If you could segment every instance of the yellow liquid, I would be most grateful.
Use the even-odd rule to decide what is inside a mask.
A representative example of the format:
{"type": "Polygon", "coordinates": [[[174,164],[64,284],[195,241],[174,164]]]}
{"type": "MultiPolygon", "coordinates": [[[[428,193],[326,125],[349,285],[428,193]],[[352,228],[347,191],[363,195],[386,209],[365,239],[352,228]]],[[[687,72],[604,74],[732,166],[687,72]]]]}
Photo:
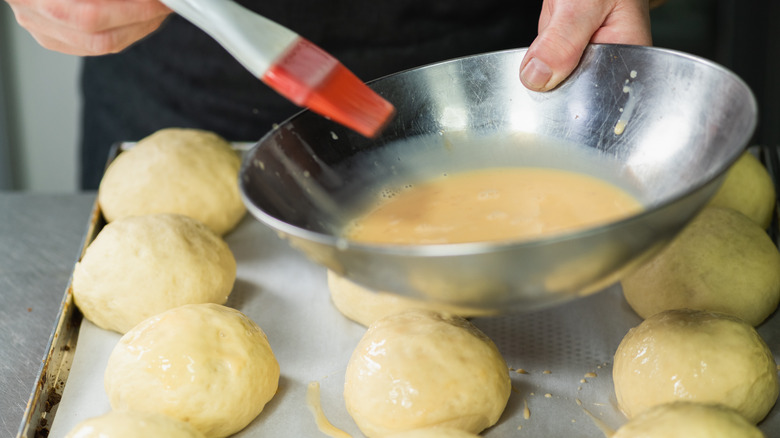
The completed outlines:
{"type": "Polygon", "coordinates": [[[383,201],[350,223],[344,236],[355,241],[375,243],[408,244],[436,244],[530,239],[603,224],[638,213],[642,208],[638,201],[622,189],[599,179],[579,173],[553,169],[525,167],[514,167],[470,171],[432,179],[412,186],[383,201]]]}

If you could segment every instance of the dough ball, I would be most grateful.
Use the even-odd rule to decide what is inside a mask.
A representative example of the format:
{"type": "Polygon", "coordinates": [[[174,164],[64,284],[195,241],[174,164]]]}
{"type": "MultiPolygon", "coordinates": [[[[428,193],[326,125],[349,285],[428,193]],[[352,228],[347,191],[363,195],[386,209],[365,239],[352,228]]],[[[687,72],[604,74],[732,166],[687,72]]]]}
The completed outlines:
{"type": "Polygon", "coordinates": [[[391,435],[389,438],[479,438],[479,436],[475,434],[458,429],[446,428],[429,428],[425,429],[421,429],[409,431],[391,435]]]}
{"type": "Polygon", "coordinates": [[[508,367],[493,342],[474,326],[461,317],[422,310],[412,310],[377,320],[370,326],[353,353],[346,371],[344,396],[347,410],[363,433],[370,438],[383,437],[405,431],[431,427],[448,427],[476,433],[496,423],[505,408],[510,392],[510,381],[508,367]]]}
{"type": "Polygon", "coordinates": [[[731,208],[743,213],[756,223],[764,230],[770,225],[776,204],[774,184],[768,171],[758,159],[749,152],[745,152],[728,171],[723,183],[710,202],[710,205],[731,208]]]}
{"type": "Polygon", "coordinates": [[[86,318],[102,328],[124,333],[148,317],[183,304],[211,302],[222,304],[226,301],[232,289],[236,274],[236,261],[227,244],[215,233],[197,220],[182,215],[157,214],[124,218],[106,225],[87,249],[81,261],[76,264],[72,283],[75,302],[86,318]]]}
{"type": "Polygon", "coordinates": [[[245,214],[245,208],[240,196],[238,184],[238,175],[241,163],[239,157],[227,141],[213,133],[200,130],[171,128],[161,130],[141,140],[133,147],[117,156],[107,169],[98,190],[98,201],[106,220],[110,222],[124,217],[155,213],[178,213],[198,219],[221,235],[233,229],[245,214]]]}
{"type": "Polygon", "coordinates": [[[188,422],[208,437],[225,437],[242,429],[256,417],[276,392],[280,374],[279,366],[263,331],[250,319],[238,311],[224,306],[209,303],[185,305],[162,313],[145,320],[122,337],[110,356],[103,381],[112,407],[116,410],[133,410],[163,414],[188,422]]]}
{"type": "Polygon", "coordinates": [[[141,437],[148,438],[204,438],[204,435],[188,423],[160,414],[132,411],[113,411],[104,415],[86,420],[80,423],[66,435],[66,438],[137,438],[141,437]]]}
{"type": "Polygon", "coordinates": [[[454,314],[465,317],[480,316],[495,314],[495,310],[462,307],[448,304],[411,298],[388,292],[375,292],[359,285],[329,270],[327,276],[332,301],[335,307],[346,317],[365,326],[369,326],[373,322],[386,316],[413,309],[425,309],[454,314]]]}
{"type": "Polygon", "coordinates": [[[665,310],[687,308],[719,312],[734,315],[755,326],[765,320],[777,307],[780,300],[780,253],[766,232],[742,214],[732,209],[707,207],[658,255],[622,280],[624,296],[632,308],[644,318],[665,310]]]}
{"type": "Polygon", "coordinates": [[[614,385],[619,407],[629,419],[654,406],[676,401],[693,401],[703,403],[719,403],[733,408],[754,424],[764,418],[778,398],[778,381],[776,364],[768,347],[753,327],[735,317],[716,313],[688,310],[673,310],[656,314],[628,332],[620,344],[615,355],[613,374],[614,385]]]}
{"type": "Polygon", "coordinates": [[[618,429],[612,438],[764,438],[763,433],[755,426],[734,410],[725,406],[713,404],[703,404],[688,402],[675,402],[656,406],[645,411],[618,429]]]}

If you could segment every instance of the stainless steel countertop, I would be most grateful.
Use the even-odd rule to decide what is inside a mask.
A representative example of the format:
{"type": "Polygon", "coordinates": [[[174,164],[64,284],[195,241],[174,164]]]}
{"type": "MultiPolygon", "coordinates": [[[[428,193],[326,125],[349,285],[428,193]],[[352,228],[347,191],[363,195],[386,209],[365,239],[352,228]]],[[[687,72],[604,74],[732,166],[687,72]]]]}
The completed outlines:
{"type": "Polygon", "coordinates": [[[0,437],[15,436],[21,424],[26,405],[37,380],[63,296],[85,235],[95,196],[93,192],[68,195],[49,195],[8,192],[0,192],[0,437]]]}

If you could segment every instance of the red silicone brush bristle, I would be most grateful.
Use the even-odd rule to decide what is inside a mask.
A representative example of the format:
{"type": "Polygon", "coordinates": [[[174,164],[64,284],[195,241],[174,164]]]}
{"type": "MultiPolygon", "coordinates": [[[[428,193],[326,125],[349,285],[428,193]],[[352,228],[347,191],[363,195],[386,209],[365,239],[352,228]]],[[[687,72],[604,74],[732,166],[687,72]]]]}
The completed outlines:
{"type": "Polygon", "coordinates": [[[276,60],[261,79],[268,85],[297,105],[307,107],[314,111],[367,137],[375,137],[391,119],[395,112],[394,106],[372,90],[337,60],[314,44],[302,38],[298,38],[297,42],[276,60]]]}

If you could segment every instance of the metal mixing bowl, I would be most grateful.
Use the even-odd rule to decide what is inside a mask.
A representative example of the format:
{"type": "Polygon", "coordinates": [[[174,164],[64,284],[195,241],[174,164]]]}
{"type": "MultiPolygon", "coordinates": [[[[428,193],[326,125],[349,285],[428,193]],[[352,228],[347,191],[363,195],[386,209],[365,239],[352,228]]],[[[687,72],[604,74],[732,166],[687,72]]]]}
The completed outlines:
{"type": "Polygon", "coordinates": [[[518,70],[526,49],[489,53],[428,65],[381,78],[369,84],[398,108],[397,116],[378,139],[366,139],[306,110],[266,134],[245,156],[240,175],[240,187],[249,211],[313,260],[368,288],[460,304],[496,309],[521,310],[550,305],[602,289],[662,248],[707,202],[721,183],[724,173],[746,147],[756,124],[756,102],[749,88],[731,72],[715,64],[687,54],[656,48],[616,45],[590,45],[574,73],[556,89],[543,93],[529,91],[518,81],[518,70]],[[383,192],[389,194],[411,181],[450,172],[497,166],[544,166],[591,173],[632,191],[647,209],[642,213],[604,226],[528,241],[407,246],[355,243],[339,235],[345,222],[383,192]]]}

